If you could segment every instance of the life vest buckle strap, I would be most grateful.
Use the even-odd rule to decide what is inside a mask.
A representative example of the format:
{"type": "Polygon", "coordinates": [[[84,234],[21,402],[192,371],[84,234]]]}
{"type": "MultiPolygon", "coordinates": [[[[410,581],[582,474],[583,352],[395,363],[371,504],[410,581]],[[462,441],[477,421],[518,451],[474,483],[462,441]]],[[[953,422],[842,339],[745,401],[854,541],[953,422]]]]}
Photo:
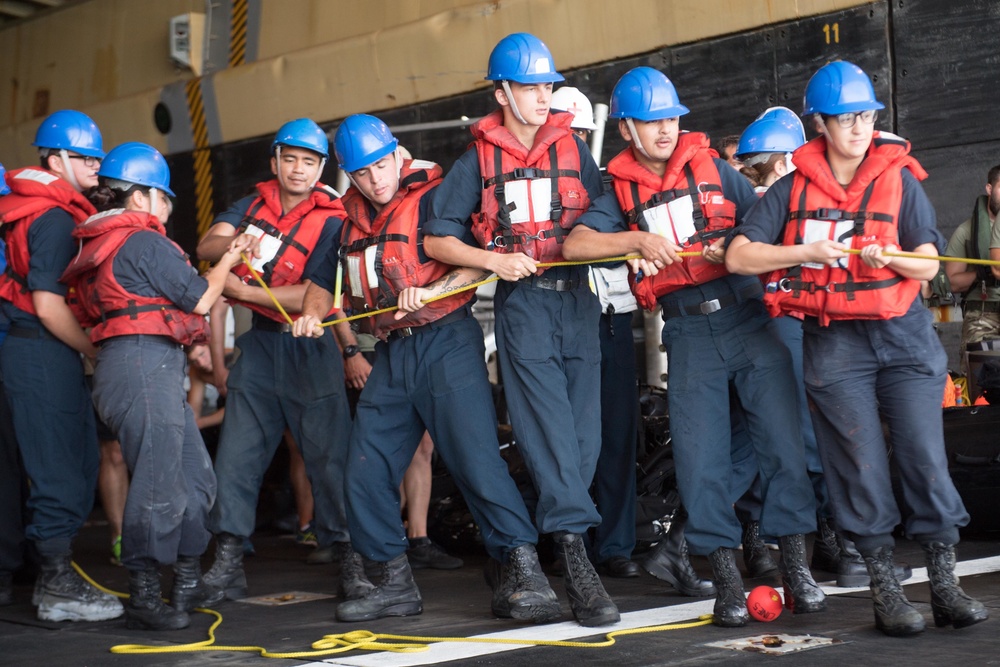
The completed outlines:
{"type": "Polygon", "coordinates": [[[826,208],[820,208],[816,210],[816,217],[822,220],[831,221],[837,221],[853,219],[856,214],[838,209],[826,208]]]}

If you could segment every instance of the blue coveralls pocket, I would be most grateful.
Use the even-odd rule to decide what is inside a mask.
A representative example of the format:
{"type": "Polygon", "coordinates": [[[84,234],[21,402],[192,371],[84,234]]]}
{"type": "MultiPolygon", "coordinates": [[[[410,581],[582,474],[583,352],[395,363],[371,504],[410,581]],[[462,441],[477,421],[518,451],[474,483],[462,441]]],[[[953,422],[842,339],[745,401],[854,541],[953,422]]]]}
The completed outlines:
{"type": "MultiPolygon", "coordinates": [[[[486,378],[481,345],[477,347],[474,341],[469,339],[462,329],[468,328],[468,323],[464,322],[450,325],[444,330],[437,333],[435,344],[451,348],[446,354],[430,367],[428,377],[429,390],[433,397],[442,397],[463,390],[478,382],[483,382],[486,378]]],[[[476,334],[481,338],[481,334],[478,325],[473,322],[476,334]]]]}
{"type": "Polygon", "coordinates": [[[506,352],[513,359],[519,362],[534,363],[545,362],[555,357],[555,337],[561,335],[552,319],[558,317],[558,307],[554,308],[552,304],[540,301],[548,296],[558,296],[558,293],[534,289],[526,286],[513,289],[504,302],[502,312],[499,316],[503,318],[507,331],[503,338],[503,343],[506,352]]]}
{"type": "Polygon", "coordinates": [[[294,359],[294,365],[290,370],[292,374],[283,378],[290,390],[296,393],[299,401],[306,403],[325,400],[340,393],[346,395],[343,364],[341,353],[334,341],[332,334],[328,333],[322,337],[314,339],[306,338],[289,338],[284,344],[293,346],[295,350],[294,355],[287,355],[287,359],[294,359]]]}

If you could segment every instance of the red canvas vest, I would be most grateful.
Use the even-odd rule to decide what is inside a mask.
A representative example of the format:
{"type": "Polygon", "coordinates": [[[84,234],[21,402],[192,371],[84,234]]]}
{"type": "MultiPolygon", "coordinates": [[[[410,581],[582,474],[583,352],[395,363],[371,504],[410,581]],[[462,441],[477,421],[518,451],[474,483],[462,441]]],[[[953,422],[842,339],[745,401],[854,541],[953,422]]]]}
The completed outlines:
{"type": "MultiPolygon", "coordinates": [[[[81,239],[81,251],[68,266],[60,280],[74,287],[77,298],[70,304],[83,327],[93,326],[89,337],[94,344],[115,336],[142,334],[164,336],[184,345],[208,342],[209,330],[205,316],[185,312],[167,298],[143,296],[130,292],[120,285],[114,274],[114,260],[125,242],[134,234],[145,231],[151,231],[165,236],[165,230],[156,217],[146,213],[117,209],[93,216],[74,230],[74,237],[81,239]]],[[[174,244],[179,254],[184,254],[180,247],[174,244]]]]}
{"type": "MultiPolygon", "coordinates": [[[[353,307],[358,313],[396,305],[398,295],[405,287],[425,287],[454,268],[422,255],[418,241],[419,208],[421,198],[441,182],[442,172],[440,165],[420,160],[405,160],[401,171],[399,188],[391,200],[372,219],[369,201],[354,187],[349,188],[342,198],[347,214],[343,231],[341,250],[342,267],[347,277],[353,307]]],[[[393,329],[423,325],[435,321],[465,305],[472,299],[475,292],[468,290],[426,304],[423,308],[396,321],[394,311],[377,315],[372,320],[373,335],[382,338],[393,329]]]]}
{"type": "Polygon", "coordinates": [[[0,198],[0,223],[3,227],[7,245],[7,268],[0,276],[0,298],[5,299],[24,312],[37,315],[27,283],[30,260],[28,233],[33,222],[43,214],[54,208],[59,208],[67,212],[78,225],[96,212],[92,204],[78,192],[66,181],[48,171],[37,168],[28,167],[8,172],[8,183],[12,192],[0,198]]]}
{"type": "MultiPolygon", "coordinates": [[[[255,261],[263,263],[257,273],[270,288],[300,284],[308,260],[320,237],[326,221],[332,217],[343,218],[345,214],[341,201],[331,189],[322,185],[315,186],[310,196],[286,214],[282,214],[279,186],[277,179],[257,184],[258,197],[249,206],[236,233],[249,232],[262,237],[261,249],[265,249],[265,256],[255,261]]],[[[232,300],[274,321],[284,323],[284,316],[275,308],[232,300]]],[[[246,264],[241,262],[232,271],[248,284],[256,284],[246,264]]],[[[300,314],[291,314],[292,319],[297,319],[300,314]]]]}
{"type": "Polygon", "coordinates": [[[573,116],[567,113],[550,114],[545,125],[539,128],[533,145],[529,150],[503,126],[503,115],[498,109],[472,126],[482,179],[482,200],[480,212],[473,216],[472,232],[483,248],[502,253],[522,252],[539,262],[562,261],[561,244],[576,220],[590,205],[589,196],[580,178],[580,153],[570,127],[573,116]]]}
{"type": "MultiPolygon", "coordinates": [[[[872,244],[898,246],[898,216],[902,198],[902,169],[907,167],[919,181],[928,175],[910,154],[908,141],[891,134],[875,132],[869,152],[846,190],[835,179],[827,161],[825,137],[817,137],[795,151],[793,158],[796,168],[789,204],[790,209],[782,242],[786,245],[810,243],[822,239],[836,240],[858,250],[872,244]]],[[[773,272],[766,277],[764,301],[772,316],[797,311],[817,318],[824,327],[832,320],[855,319],[888,319],[905,314],[920,291],[919,281],[906,278],[892,270],[891,265],[878,269],[867,267],[858,255],[853,254],[833,265],[805,264],[773,272]]]]}
{"type": "MultiPolygon", "coordinates": [[[[617,198],[631,229],[656,233],[689,251],[701,251],[704,245],[724,236],[735,223],[736,204],[724,198],[719,172],[712,158],[718,156],[709,146],[708,138],[703,133],[683,132],[679,134],[676,148],[667,162],[665,174],[661,178],[636,160],[630,146],[609,162],[607,171],[614,177],[613,184],[617,198]]],[[[711,263],[701,257],[686,257],[681,261],[660,270],[656,275],[630,281],[637,301],[646,310],[653,310],[659,297],[687,286],[705,283],[728,274],[724,265],[711,263]]]]}

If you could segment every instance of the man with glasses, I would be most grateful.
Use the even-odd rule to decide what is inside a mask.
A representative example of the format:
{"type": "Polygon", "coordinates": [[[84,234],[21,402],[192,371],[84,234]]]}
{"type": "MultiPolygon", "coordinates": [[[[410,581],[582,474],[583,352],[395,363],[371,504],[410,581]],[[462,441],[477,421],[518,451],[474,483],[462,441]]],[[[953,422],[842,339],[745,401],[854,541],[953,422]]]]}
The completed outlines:
{"type": "Polygon", "coordinates": [[[93,360],[97,352],[67,304],[67,287],[58,280],[78,249],[72,230],[97,211],[81,192],[97,184],[97,173],[103,154],[101,133],[93,120],[78,111],[66,110],[52,114],[41,123],[33,145],[39,149],[42,167],[28,167],[9,172],[6,179],[12,193],[0,199],[0,214],[7,242],[7,269],[0,278],[0,313],[11,322],[8,336],[0,350],[0,367],[25,470],[31,481],[28,503],[31,517],[24,534],[33,542],[42,563],[33,598],[40,620],[94,621],[115,618],[124,612],[118,599],[101,592],[83,580],[71,567],[72,541],[92,509],[98,474],[99,454],[91,395],[84,380],[81,354],[93,360]]]}
{"type": "MultiPolygon", "coordinates": [[[[563,251],[569,261],[642,253],[629,282],[640,306],[650,311],[658,307],[664,320],[662,338],[670,363],[668,399],[678,486],[688,517],[684,533],[692,553],[709,557],[717,596],[713,622],[724,627],[740,627],[749,621],[741,576],[736,566],[734,550],[741,542],[742,529],[732,506],[757,475],[758,465],[745,465],[751,453],[756,455],[761,477],[763,533],[778,536],[782,551],[781,572],[786,604],[797,613],[820,612],[826,607],[824,594],[812,578],[807,565],[804,534],[815,529],[814,493],[808,480],[791,357],[774,330],[761,301],[762,288],[758,278],[731,275],[723,264],[723,240],[757,199],[747,180],[717,157],[704,133],[681,131],[679,117],[688,113],[669,78],[654,68],[638,67],[623,75],[612,92],[610,117],[618,119],[618,131],[629,145],[607,164],[613,179],[612,208],[597,202],[567,236],[563,251]],[[745,412],[746,429],[733,417],[737,399],[745,412]],[[702,253],[682,260],[677,253],[684,250],[702,253]]],[[[713,590],[679,568],[670,551],[672,544],[664,541],[645,562],[646,570],[692,596],[713,590]]]]}
{"type": "Polygon", "coordinates": [[[804,376],[835,521],[863,556],[870,576],[876,627],[890,636],[908,636],[924,631],[924,618],[905,598],[893,566],[893,531],[902,519],[892,488],[889,457],[881,419],[888,423],[894,460],[907,509],[903,528],[925,551],[935,625],[962,628],[988,619],[986,607],[963,592],[954,573],[958,529],[970,520],[948,473],[940,405],[948,361],[920,295],[920,281],[935,277],[940,261],[889,255],[900,250],[936,256],[943,243],[933,208],[919,183],[927,174],[910,154],[910,144],[898,136],[873,130],[879,104],[867,74],[851,63],[836,61],[821,68],[806,85],[804,114],[821,135],[794,152],[795,171],[772,186],[737,229],[726,255],[728,269],[745,275],[765,275],[765,302],[772,314],[803,313],[804,376]]]}

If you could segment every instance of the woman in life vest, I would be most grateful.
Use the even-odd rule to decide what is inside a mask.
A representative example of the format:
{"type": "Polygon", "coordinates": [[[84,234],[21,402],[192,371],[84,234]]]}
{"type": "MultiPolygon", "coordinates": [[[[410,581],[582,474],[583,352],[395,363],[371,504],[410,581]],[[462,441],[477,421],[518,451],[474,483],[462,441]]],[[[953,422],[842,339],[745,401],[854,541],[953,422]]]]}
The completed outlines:
{"type": "MultiPolygon", "coordinates": [[[[800,417],[809,475],[815,493],[817,508],[817,538],[814,544],[811,567],[837,574],[837,585],[843,587],[862,587],[870,584],[864,561],[851,541],[836,534],[820,457],[804,387],[802,351],[802,314],[793,312],[773,318],[776,331],[791,353],[800,397],[800,417]]],[[[795,170],[791,154],[806,142],[803,123],[792,110],[785,107],[770,107],[743,131],[735,155],[744,164],[740,172],[752,182],[758,195],[762,196],[776,181],[795,170]]],[[[764,544],[758,537],[750,546],[744,539],[744,558],[750,571],[752,561],[772,562],[764,544]]],[[[753,517],[753,493],[747,493],[736,506],[739,513],[743,504],[753,517]]],[[[913,571],[903,563],[895,568],[900,581],[910,578],[913,571]]],[[[755,535],[752,525],[746,525],[745,537],[755,535]]]]}
{"type": "Polygon", "coordinates": [[[83,326],[92,326],[89,339],[99,347],[94,378],[93,400],[102,419],[118,435],[132,480],[125,505],[121,562],[129,572],[130,598],[124,609],[129,628],[158,630],[179,629],[189,625],[187,610],[218,603],[224,595],[202,581],[199,560],[209,542],[208,513],[215,499],[216,482],[210,459],[185,396],[183,382],[187,366],[183,346],[208,340],[208,327],[204,315],[219,296],[229,271],[253,242],[249,236],[237,237],[221,260],[204,278],[198,275],[179,246],[167,238],[163,224],[171,212],[169,170],[163,156],[148,145],[132,142],[116,147],[107,156],[98,174],[100,184],[86,193],[99,212],[77,227],[73,235],[81,241],[81,250],[62,277],[76,294],[71,303],[83,326]],[[174,564],[174,580],[170,607],[161,601],[159,566],[174,564]]]}
{"type": "Polygon", "coordinates": [[[902,521],[891,485],[889,455],[880,416],[888,423],[894,460],[907,508],[904,526],[907,535],[921,545],[926,556],[935,624],[965,627],[989,618],[984,605],[964,594],[954,573],[958,529],[970,520],[947,471],[940,403],[946,375],[946,356],[919,296],[920,282],[935,277],[939,261],[889,255],[900,250],[936,256],[944,241],[937,229],[935,212],[919,183],[927,174],[910,154],[907,140],[873,128],[881,108],[867,74],[851,63],[836,61],[821,68],[806,85],[804,114],[821,135],[793,152],[796,171],[775,183],[748,214],[725,255],[729,270],[745,274],[767,274],[765,301],[773,315],[802,312],[805,386],[815,408],[812,415],[837,527],[856,544],[869,573],[877,628],[892,636],[909,636],[924,630],[924,618],[905,598],[893,565],[893,528],[902,521]]]}

